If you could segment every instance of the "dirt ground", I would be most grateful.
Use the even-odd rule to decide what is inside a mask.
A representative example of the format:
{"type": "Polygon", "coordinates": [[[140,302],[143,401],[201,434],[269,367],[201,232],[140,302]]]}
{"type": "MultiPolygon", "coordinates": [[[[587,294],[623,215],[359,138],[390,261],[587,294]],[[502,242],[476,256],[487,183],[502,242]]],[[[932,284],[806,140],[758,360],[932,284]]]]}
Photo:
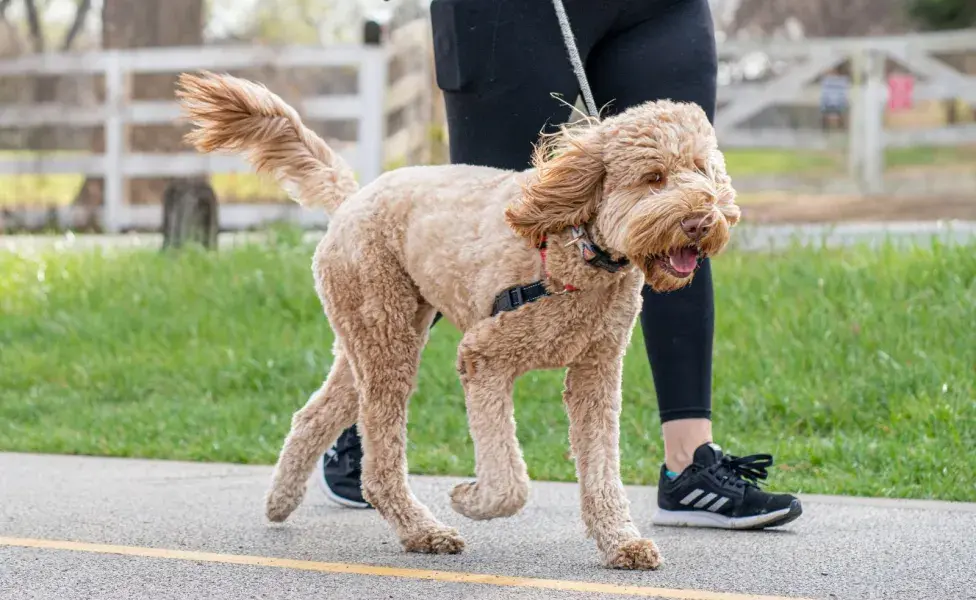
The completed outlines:
{"type": "Polygon", "coordinates": [[[862,221],[910,221],[957,220],[976,221],[976,195],[962,195],[954,197],[908,196],[874,197],[836,195],[796,195],[780,193],[745,198],[741,203],[744,221],[755,224],[766,223],[828,223],[862,221]]]}

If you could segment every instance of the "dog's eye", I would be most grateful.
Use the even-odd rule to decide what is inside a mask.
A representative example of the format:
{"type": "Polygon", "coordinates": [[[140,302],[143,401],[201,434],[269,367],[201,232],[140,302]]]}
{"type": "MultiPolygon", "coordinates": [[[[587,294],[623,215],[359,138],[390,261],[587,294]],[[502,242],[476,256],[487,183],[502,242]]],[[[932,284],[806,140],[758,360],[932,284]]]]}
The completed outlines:
{"type": "Polygon", "coordinates": [[[699,160],[695,160],[694,163],[696,171],[701,174],[707,174],[705,165],[704,161],[699,160]]]}
{"type": "Polygon", "coordinates": [[[655,188],[663,186],[665,182],[665,176],[660,173],[652,173],[644,177],[644,182],[648,185],[655,188]]]}

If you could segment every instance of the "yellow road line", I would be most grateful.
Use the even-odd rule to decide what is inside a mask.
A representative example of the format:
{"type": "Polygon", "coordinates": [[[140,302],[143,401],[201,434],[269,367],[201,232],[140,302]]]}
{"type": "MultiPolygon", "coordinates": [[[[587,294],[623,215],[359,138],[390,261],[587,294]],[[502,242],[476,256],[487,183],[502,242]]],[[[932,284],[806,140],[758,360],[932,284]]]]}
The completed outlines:
{"type": "Polygon", "coordinates": [[[798,598],[718,592],[700,590],[618,585],[593,582],[515,577],[497,575],[391,567],[349,563],[334,563],[267,557],[103,544],[69,541],[0,537],[0,546],[44,549],[213,563],[292,569],[330,573],[400,578],[453,583],[473,583],[509,587],[516,587],[646,597],[654,597],[678,600],[805,600],[798,598]]]}

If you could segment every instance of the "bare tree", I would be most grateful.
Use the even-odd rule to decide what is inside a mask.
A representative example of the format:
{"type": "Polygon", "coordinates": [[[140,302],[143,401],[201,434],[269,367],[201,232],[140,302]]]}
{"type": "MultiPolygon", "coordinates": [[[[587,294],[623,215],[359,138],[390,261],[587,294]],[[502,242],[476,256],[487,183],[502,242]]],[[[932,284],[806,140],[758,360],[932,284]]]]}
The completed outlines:
{"type": "Polygon", "coordinates": [[[12,0],[0,0],[0,28],[2,28],[2,32],[0,32],[0,52],[9,52],[13,51],[18,54],[20,53],[21,43],[19,32],[16,26],[7,18],[7,12],[12,3],[12,0]]]}
{"type": "MultiPolygon", "coordinates": [[[[31,42],[35,52],[45,52],[47,45],[46,35],[42,17],[36,0],[23,0],[31,42]]],[[[92,7],[92,0],[77,0],[76,7],[71,26],[65,34],[59,46],[61,51],[69,51],[81,32],[92,7]]],[[[0,19],[5,19],[8,7],[12,4],[12,0],[0,0],[0,19]]]]}
{"type": "Polygon", "coordinates": [[[79,0],[72,23],[61,44],[61,50],[66,51],[70,50],[84,26],[87,17],[91,10],[92,4],[92,0],[79,0]]]}
{"type": "Polygon", "coordinates": [[[24,0],[25,7],[30,35],[34,51],[38,53],[44,52],[45,48],[45,37],[39,14],[35,0],[24,0]]]}
{"type": "MultiPolygon", "coordinates": [[[[36,0],[23,0],[31,45],[34,52],[39,53],[45,52],[47,48],[47,38],[42,16],[43,5],[39,7],[36,0]]],[[[83,28],[91,7],[91,0],[78,0],[71,26],[58,46],[62,52],[70,50],[83,28]]],[[[56,100],[58,87],[61,80],[60,76],[39,76],[34,79],[32,97],[33,103],[48,103],[56,100]]],[[[52,129],[48,127],[40,127],[34,129],[28,137],[27,146],[34,149],[40,149],[44,147],[45,143],[56,138],[52,134],[52,129]]],[[[0,16],[5,16],[5,11],[12,1],[8,0],[0,5],[0,16]]]]}

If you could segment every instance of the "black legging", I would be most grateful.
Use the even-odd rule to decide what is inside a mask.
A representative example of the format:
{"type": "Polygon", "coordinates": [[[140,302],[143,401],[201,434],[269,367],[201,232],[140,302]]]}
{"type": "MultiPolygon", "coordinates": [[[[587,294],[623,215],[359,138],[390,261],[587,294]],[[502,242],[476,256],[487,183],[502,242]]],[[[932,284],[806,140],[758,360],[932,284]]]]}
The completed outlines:
{"type": "MultiPolygon", "coordinates": [[[[551,96],[556,93],[572,104],[580,90],[567,56],[551,0],[432,0],[431,9],[438,84],[444,92],[448,119],[451,162],[521,170],[528,166],[533,145],[544,126],[550,130],[570,117],[570,109],[551,96]]],[[[696,102],[712,120],[715,108],[717,63],[713,26],[707,0],[564,0],[597,105],[609,105],[606,115],[649,100],[664,99],[696,102]]],[[[667,294],[657,294],[645,286],[641,319],[646,348],[656,388],[661,421],[710,416],[714,307],[710,262],[705,259],[690,286],[667,294]]]]}

